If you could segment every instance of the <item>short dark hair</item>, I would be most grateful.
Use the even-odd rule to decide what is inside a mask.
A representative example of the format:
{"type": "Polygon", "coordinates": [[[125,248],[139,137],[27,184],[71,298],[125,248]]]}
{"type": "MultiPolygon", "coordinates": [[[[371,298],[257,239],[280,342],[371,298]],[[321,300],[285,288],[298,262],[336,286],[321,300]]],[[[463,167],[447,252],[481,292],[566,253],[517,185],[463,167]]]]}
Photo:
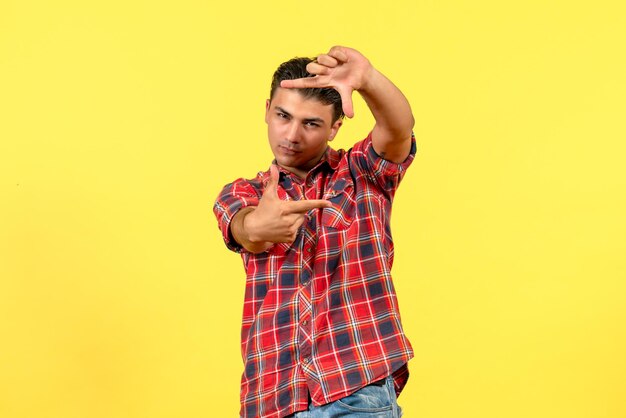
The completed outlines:
{"type": "MultiPolygon", "coordinates": [[[[270,95],[270,101],[271,101],[277,88],[280,87],[281,80],[288,80],[315,76],[306,70],[306,65],[315,60],[313,58],[303,57],[296,57],[281,64],[274,73],[272,79],[270,95]]],[[[345,117],[342,107],[341,95],[334,88],[304,88],[302,89],[296,89],[305,99],[313,98],[318,100],[325,105],[333,105],[333,123],[339,119],[345,117]]]]}

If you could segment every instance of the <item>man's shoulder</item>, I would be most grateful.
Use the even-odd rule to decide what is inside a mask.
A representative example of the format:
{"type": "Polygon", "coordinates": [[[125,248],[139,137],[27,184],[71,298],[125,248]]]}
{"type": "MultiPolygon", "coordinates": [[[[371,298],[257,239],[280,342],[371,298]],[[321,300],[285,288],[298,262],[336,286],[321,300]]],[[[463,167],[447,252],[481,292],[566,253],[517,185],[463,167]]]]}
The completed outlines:
{"type": "Polygon", "coordinates": [[[364,139],[358,141],[348,148],[342,148],[334,149],[329,147],[329,151],[326,156],[327,161],[333,169],[343,168],[346,169],[349,165],[354,164],[353,158],[352,154],[355,149],[358,150],[362,148],[364,142],[366,142],[369,136],[364,139]]]}
{"type": "Polygon", "coordinates": [[[269,177],[269,170],[266,171],[261,171],[257,172],[256,176],[252,178],[239,177],[231,182],[226,184],[223,188],[224,190],[229,189],[229,190],[244,189],[264,190],[264,185],[269,177]]]}

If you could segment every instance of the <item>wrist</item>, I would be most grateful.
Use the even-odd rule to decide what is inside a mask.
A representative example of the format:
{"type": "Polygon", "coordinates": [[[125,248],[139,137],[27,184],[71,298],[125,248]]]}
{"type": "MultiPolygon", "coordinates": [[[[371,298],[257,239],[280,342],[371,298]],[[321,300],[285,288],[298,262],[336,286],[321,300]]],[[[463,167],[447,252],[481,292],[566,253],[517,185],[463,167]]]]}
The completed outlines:
{"type": "Polygon", "coordinates": [[[255,209],[254,207],[250,207],[250,210],[245,213],[242,218],[241,224],[245,239],[252,244],[258,244],[264,241],[260,239],[256,225],[254,213],[255,209]]]}
{"type": "Polygon", "coordinates": [[[364,74],[363,81],[360,87],[357,91],[361,94],[370,95],[376,91],[376,86],[379,85],[382,74],[374,67],[370,63],[370,66],[366,69],[364,74]]]}
{"type": "Polygon", "coordinates": [[[253,213],[255,208],[253,206],[249,211],[245,213],[241,222],[241,225],[246,243],[243,245],[245,249],[253,253],[261,253],[267,251],[273,246],[272,242],[265,241],[259,238],[259,236],[256,232],[256,218],[253,213]]]}

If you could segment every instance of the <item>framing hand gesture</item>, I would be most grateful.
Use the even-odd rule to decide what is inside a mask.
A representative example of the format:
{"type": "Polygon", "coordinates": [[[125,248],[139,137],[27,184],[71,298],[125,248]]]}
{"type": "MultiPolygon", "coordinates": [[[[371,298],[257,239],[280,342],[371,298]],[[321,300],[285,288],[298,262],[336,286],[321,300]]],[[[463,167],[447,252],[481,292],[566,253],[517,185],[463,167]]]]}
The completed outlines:
{"type": "Polygon", "coordinates": [[[314,77],[296,79],[292,80],[283,80],[280,86],[284,88],[318,88],[331,87],[338,91],[341,97],[343,111],[347,117],[352,118],[354,114],[352,100],[352,92],[364,88],[370,78],[373,68],[368,59],[355,49],[339,46],[333,46],[327,54],[319,55],[316,60],[308,64],[306,68],[308,72],[315,75],[314,77]]]}
{"type": "Polygon", "coordinates": [[[259,243],[264,242],[267,249],[271,243],[290,243],[294,241],[297,235],[299,228],[305,220],[305,216],[308,211],[317,208],[331,207],[331,202],[324,200],[311,200],[285,201],[280,199],[277,192],[279,174],[277,166],[273,165],[270,168],[270,179],[255,210],[244,218],[244,227],[248,234],[250,241],[259,243]]]}

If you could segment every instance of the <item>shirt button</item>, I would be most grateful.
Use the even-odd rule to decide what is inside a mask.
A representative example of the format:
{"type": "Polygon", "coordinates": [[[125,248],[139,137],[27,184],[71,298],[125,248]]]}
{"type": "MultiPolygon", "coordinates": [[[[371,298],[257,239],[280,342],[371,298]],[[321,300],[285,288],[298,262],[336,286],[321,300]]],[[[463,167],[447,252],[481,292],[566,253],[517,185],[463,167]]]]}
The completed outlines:
{"type": "Polygon", "coordinates": [[[305,326],[307,326],[309,322],[307,321],[309,320],[304,320],[303,322],[302,320],[302,325],[305,326]]]}
{"type": "Polygon", "coordinates": [[[308,247],[306,251],[309,253],[313,253],[313,251],[314,251],[312,247],[308,247]]]}

